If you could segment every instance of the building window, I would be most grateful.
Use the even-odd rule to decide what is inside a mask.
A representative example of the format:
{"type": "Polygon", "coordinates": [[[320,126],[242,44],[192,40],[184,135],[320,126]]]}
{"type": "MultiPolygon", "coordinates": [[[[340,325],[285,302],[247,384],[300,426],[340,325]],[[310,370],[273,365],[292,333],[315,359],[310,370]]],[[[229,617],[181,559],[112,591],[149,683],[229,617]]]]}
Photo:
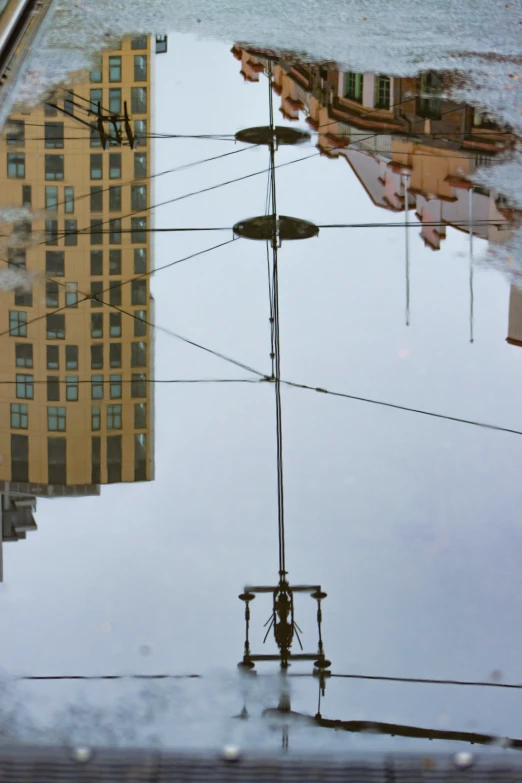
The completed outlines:
{"type": "Polygon", "coordinates": [[[15,348],[16,366],[26,368],[33,368],[33,345],[29,343],[16,343],[15,348]]]}
{"type": "Polygon", "coordinates": [[[24,218],[13,223],[13,236],[17,238],[17,240],[22,241],[26,241],[31,238],[32,230],[32,224],[30,219],[24,218]]]}
{"type": "Polygon", "coordinates": [[[93,375],[91,378],[91,399],[103,399],[103,375],[93,375]]]}
{"type": "Polygon", "coordinates": [[[17,435],[11,434],[11,477],[12,481],[28,482],[29,478],[29,441],[28,436],[22,435],[17,435]]]}
{"type": "Polygon", "coordinates": [[[54,313],[46,316],[47,328],[46,332],[47,334],[47,339],[65,339],[65,315],[62,313],[54,313]]]}
{"type": "Polygon", "coordinates": [[[121,89],[117,88],[110,88],[109,91],[109,113],[117,115],[121,114],[121,89]]]}
{"type": "Polygon", "coordinates": [[[66,376],[66,399],[69,401],[78,401],[79,397],[79,387],[78,376],[66,376]]]}
{"type": "Polygon", "coordinates": [[[64,485],[67,483],[66,470],[66,439],[61,437],[57,438],[53,437],[48,437],[48,483],[54,485],[64,485]]]}
{"type": "Polygon", "coordinates": [[[90,81],[93,83],[101,83],[103,80],[102,70],[103,66],[103,56],[95,56],[93,62],[93,69],[90,73],[90,81]]]}
{"type": "Polygon", "coordinates": [[[112,179],[117,178],[121,178],[121,153],[109,153],[109,178],[112,179]]]}
{"type": "Polygon", "coordinates": [[[113,306],[117,306],[121,305],[122,301],[122,294],[121,281],[112,281],[109,290],[109,304],[113,306]]]}
{"type": "Polygon", "coordinates": [[[134,437],[135,448],[134,463],[134,481],[142,481],[146,480],[146,433],[137,433],[134,437]]]}
{"type": "Polygon", "coordinates": [[[64,187],[64,209],[65,213],[69,214],[74,213],[74,187],[64,187]]]}
{"type": "Polygon", "coordinates": [[[23,403],[12,403],[10,407],[11,417],[11,428],[16,429],[28,429],[28,405],[23,403]]]}
{"type": "Polygon", "coordinates": [[[64,221],[64,229],[65,239],[64,244],[67,246],[75,246],[78,244],[77,219],[68,219],[64,221]]]}
{"type": "Polygon", "coordinates": [[[91,307],[101,307],[102,303],[101,299],[103,290],[103,281],[92,281],[90,294],[91,294],[91,307]]]}
{"type": "Polygon", "coordinates": [[[157,54],[166,53],[168,44],[168,35],[155,35],[155,53],[157,54]]]}
{"type": "Polygon", "coordinates": [[[66,431],[66,407],[47,407],[48,417],[48,431],[66,431]]]}
{"type": "Polygon", "coordinates": [[[420,117],[432,119],[436,120],[441,118],[442,104],[441,93],[443,86],[443,77],[438,73],[434,71],[429,71],[421,74],[420,79],[420,88],[416,103],[416,112],[420,117]]]}
{"type": "Polygon", "coordinates": [[[79,351],[78,346],[74,345],[68,345],[65,347],[66,363],[66,370],[78,369],[79,364],[78,359],[79,351]]]}
{"type": "Polygon", "coordinates": [[[121,142],[119,141],[119,137],[121,137],[122,131],[122,120],[113,120],[111,123],[111,129],[109,132],[110,146],[120,146],[121,142]],[[111,132],[114,131],[114,134],[111,132]]]}
{"type": "Polygon", "coordinates": [[[146,273],[147,269],[146,250],[145,248],[135,248],[134,251],[134,274],[141,274],[146,273]]]}
{"type": "Polygon", "coordinates": [[[144,49],[145,51],[147,48],[147,36],[144,35],[133,38],[131,42],[131,49],[136,50],[144,49]]]}
{"type": "Polygon", "coordinates": [[[379,109],[390,109],[390,76],[378,75],[375,79],[375,107],[379,109]]]}
{"type": "Polygon", "coordinates": [[[134,81],[147,81],[147,60],[146,56],[142,55],[134,55],[134,81]]]}
{"type": "Polygon", "coordinates": [[[16,288],[15,291],[14,302],[15,306],[22,307],[30,307],[33,305],[33,301],[32,292],[26,290],[22,288],[16,288]]]}
{"type": "Polygon", "coordinates": [[[91,369],[103,369],[103,343],[91,344],[91,369]]]}
{"type": "Polygon", "coordinates": [[[27,313],[19,311],[9,311],[9,332],[10,336],[27,337],[27,313]]]}
{"type": "Polygon", "coordinates": [[[134,312],[134,336],[140,337],[146,335],[147,331],[146,314],[146,310],[138,310],[134,312]]]}
{"type": "Polygon", "coordinates": [[[98,148],[102,146],[100,133],[95,123],[91,123],[90,136],[90,148],[98,148]]]}
{"type": "Polygon", "coordinates": [[[109,275],[117,275],[121,274],[121,250],[117,249],[111,249],[109,252],[109,275]]]}
{"type": "Polygon", "coordinates": [[[142,341],[131,344],[131,367],[135,368],[140,367],[146,367],[146,343],[142,341]]]}
{"type": "Polygon", "coordinates": [[[54,281],[48,281],[46,284],[46,308],[56,308],[59,306],[59,302],[58,283],[54,281]]]}
{"type": "Polygon", "coordinates": [[[121,211],[121,186],[114,186],[109,189],[109,210],[119,212],[121,211]]]}
{"type": "Polygon", "coordinates": [[[47,376],[47,401],[59,401],[60,397],[59,376],[47,376]]]}
{"type": "Polygon", "coordinates": [[[91,245],[97,245],[103,243],[102,222],[98,220],[90,220],[90,229],[91,245]]]}
{"type": "Polygon", "coordinates": [[[101,481],[101,438],[96,436],[92,438],[92,473],[91,480],[92,484],[99,484],[101,481]]]}
{"type": "Polygon", "coordinates": [[[33,375],[21,374],[16,374],[16,394],[17,398],[22,399],[34,399],[34,394],[33,375]]]}
{"type": "Polygon", "coordinates": [[[64,110],[71,115],[74,115],[74,94],[70,91],[66,91],[64,99],[64,110]]]}
{"type": "Polygon", "coordinates": [[[31,185],[22,185],[22,206],[31,210],[32,206],[32,189],[31,185]]]}
{"type": "Polygon", "coordinates": [[[110,327],[110,337],[112,338],[117,337],[121,337],[122,330],[121,329],[121,313],[109,313],[110,327]]]}
{"type": "Polygon", "coordinates": [[[53,277],[64,277],[64,251],[46,251],[46,274],[53,277]]]}
{"type": "Polygon", "coordinates": [[[7,176],[10,178],[25,178],[25,153],[7,153],[7,176]]]}
{"type": "Polygon", "coordinates": [[[93,405],[91,409],[91,427],[92,431],[99,431],[101,426],[101,410],[99,406],[93,405]]]}
{"type": "Polygon", "coordinates": [[[70,282],[66,284],[66,292],[65,296],[66,306],[70,308],[76,308],[78,305],[78,283],[74,282],[70,282]]]}
{"type": "Polygon", "coordinates": [[[131,185],[131,209],[134,211],[138,211],[146,209],[147,205],[147,185],[131,185]]]}
{"type": "Polygon", "coordinates": [[[90,257],[90,272],[91,276],[101,276],[103,273],[103,250],[91,250],[90,257]]]}
{"type": "Polygon", "coordinates": [[[44,134],[45,142],[45,149],[60,149],[64,147],[64,122],[45,122],[44,134]]]}
{"type": "Polygon", "coordinates": [[[122,348],[121,343],[110,343],[110,368],[120,368],[122,360],[122,348]]]}
{"type": "Polygon", "coordinates": [[[109,244],[121,244],[121,218],[113,218],[109,220],[109,244]]]}
{"type": "Polygon", "coordinates": [[[147,124],[146,120],[134,120],[134,135],[136,139],[136,146],[146,146],[147,142],[147,124]]]}
{"type": "Polygon", "coordinates": [[[8,266],[12,268],[22,269],[26,269],[26,253],[25,249],[21,248],[16,248],[11,247],[7,248],[8,258],[8,266]]]}
{"type": "Polygon", "coordinates": [[[8,146],[24,146],[25,142],[25,122],[22,120],[8,120],[6,138],[8,146]]]}
{"type": "MultiPolygon", "coordinates": [[[[57,116],[57,110],[55,106],[47,102],[44,106],[44,116],[48,117],[52,117],[57,116]]],[[[53,96],[50,100],[55,100],[53,96]]]]}
{"type": "Polygon", "coordinates": [[[98,339],[103,337],[103,314],[91,314],[91,338],[98,339]]]}
{"type": "Polygon", "coordinates": [[[59,369],[59,346],[53,345],[47,345],[46,349],[47,355],[47,369],[59,369]]]}
{"type": "Polygon", "coordinates": [[[103,158],[102,154],[98,153],[94,153],[90,155],[90,179],[92,180],[103,179],[103,158]]]}
{"type": "Polygon", "coordinates": [[[146,295],[147,291],[146,282],[144,279],[135,279],[131,281],[131,303],[134,305],[141,305],[146,304],[146,295]]]}
{"type": "Polygon", "coordinates": [[[142,429],[146,428],[146,403],[136,403],[134,406],[134,429],[142,429]]]}
{"type": "Polygon", "coordinates": [[[144,373],[133,374],[133,372],[131,382],[131,397],[136,398],[142,397],[146,397],[146,377],[144,373]]]}
{"type": "Polygon", "coordinates": [[[146,217],[131,217],[131,242],[134,243],[145,244],[147,240],[146,239],[147,221],[146,217]]]}
{"type": "Polygon", "coordinates": [[[58,220],[45,220],[45,243],[48,245],[58,245],[58,220]]]}
{"type": "Polygon", "coordinates": [[[344,97],[353,101],[360,103],[362,103],[363,95],[363,81],[364,75],[361,73],[349,72],[345,72],[344,77],[344,97]]]}
{"type": "Polygon", "coordinates": [[[134,178],[137,179],[145,178],[147,175],[147,154],[144,152],[136,152],[134,155],[134,178]]]}
{"type": "Polygon", "coordinates": [[[110,399],[122,399],[122,376],[119,374],[110,375],[110,399]]]}
{"type": "Polygon", "coordinates": [[[145,114],[147,111],[147,89],[144,87],[131,87],[131,114],[145,114]]]}
{"type": "Polygon", "coordinates": [[[58,186],[45,186],[45,208],[47,211],[56,212],[58,204],[58,186]]]}
{"type": "Polygon", "coordinates": [[[107,436],[107,482],[112,483],[121,482],[122,478],[122,440],[121,436],[107,436]]]}
{"type": "Polygon", "coordinates": [[[90,98],[91,110],[94,114],[98,114],[99,109],[100,109],[103,102],[102,89],[90,89],[90,98]]]}
{"type": "Polygon", "coordinates": [[[50,154],[45,154],[45,180],[64,180],[64,155],[50,154]]]}
{"type": "Polygon", "coordinates": [[[122,429],[122,408],[121,404],[117,404],[113,405],[107,405],[107,430],[115,430],[122,429]]]}
{"type": "Polygon", "coordinates": [[[121,56],[109,56],[109,82],[121,82],[122,73],[121,64],[121,56]]]}

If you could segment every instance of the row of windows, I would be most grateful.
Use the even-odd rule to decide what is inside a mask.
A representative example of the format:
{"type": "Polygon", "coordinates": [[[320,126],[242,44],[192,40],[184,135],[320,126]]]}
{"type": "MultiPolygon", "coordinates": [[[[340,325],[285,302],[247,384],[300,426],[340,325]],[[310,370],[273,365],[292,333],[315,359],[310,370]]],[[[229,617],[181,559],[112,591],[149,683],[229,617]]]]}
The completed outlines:
{"type": "MultiPolygon", "coordinates": [[[[91,186],[90,191],[90,208],[91,212],[102,212],[104,204],[104,193],[108,193],[108,199],[109,211],[114,211],[118,212],[122,210],[122,186],[113,186],[106,189],[100,186],[91,186]]],[[[131,202],[131,210],[138,211],[146,209],[147,205],[147,186],[144,184],[134,184],[130,186],[131,202]]],[[[46,192],[49,189],[56,190],[56,188],[46,188],[46,192]]]]}
{"type": "MultiPolygon", "coordinates": [[[[46,181],[63,181],[65,176],[65,155],[56,154],[44,154],[44,173],[46,181]]],[[[7,152],[7,174],[8,178],[24,179],[26,175],[26,157],[24,152],[7,152]]],[[[122,153],[109,152],[108,173],[109,179],[122,179],[122,153]]],[[[90,179],[95,180],[103,179],[103,153],[93,153],[90,157],[90,179]]],[[[146,153],[134,153],[134,174],[136,178],[142,178],[146,176],[146,153]]],[[[74,208],[74,201],[70,194],[73,188],[68,188],[69,194],[65,193],[66,212],[72,212],[74,208]]],[[[31,208],[31,196],[30,185],[28,190],[23,193],[23,205],[31,208]]],[[[51,209],[55,210],[58,204],[57,198],[54,203],[51,195],[50,199],[51,209]]]]}
{"type": "MultiPolygon", "coordinates": [[[[16,367],[27,369],[33,369],[33,345],[29,343],[16,343],[15,348],[16,367]]],[[[131,367],[146,367],[146,344],[142,341],[131,343],[131,367]]],[[[104,343],[96,343],[91,345],[91,369],[103,369],[104,363],[104,343]]],[[[65,369],[70,370],[79,369],[78,354],[79,350],[77,345],[65,345],[65,369]]],[[[58,345],[46,345],[46,363],[47,369],[58,370],[60,365],[59,358],[60,350],[58,345]]],[[[108,364],[112,368],[120,368],[122,364],[122,343],[110,343],[108,364]]],[[[139,335],[135,332],[135,336],[143,336],[147,324],[142,321],[145,317],[145,311],[136,311],[135,327],[138,327],[139,335]]]]}
{"type": "MultiPolygon", "coordinates": [[[[48,340],[61,339],[66,339],[66,326],[65,313],[51,313],[46,316],[46,334],[48,340]]],[[[17,337],[27,337],[27,312],[23,311],[9,311],[9,335],[17,337]]],[[[144,336],[146,332],[146,312],[141,310],[133,312],[134,320],[134,336],[144,336]]],[[[146,304],[146,284],[144,280],[131,281],[142,286],[134,286],[132,304],[146,304]]],[[[104,302],[101,297],[103,283],[94,281],[91,285],[91,307],[101,307],[104,302]]],[[[91,337],[103,337],[103,314],[91,314],[91,337]]],[[[48,281],[46,285],[46,302],[48,307],[57,307],[58,293],[57,284],[48,281]]],[[[110,337],[121,337],[121,313],[110,313],[110,337]]],[[[76,284],[68,283],[71,289],[66,292],[66,303],[70,302],[71,307],[77,307],[77,290],[71,287],[76,284]]],[[[121,286],[110,288],[109,296],[112,305],[116,305],[116,300],[120,303],[121,286]]]]}
{"type": "MultiPolygon", "coordinates": [[[[104,273],[103,254],[103,250],[91,250],[90,259],[90,272],[91,276],[102,276],[104,273]]],[[[134,274],[141,274],[146,273],[147,269],[147,261],[146,248],[134,248],[134,274]]],[[[121,274],[121,249],[109,249],[109,275],[114,275],[121,274]]],[[[143,296],[141,291],[142,287],[135,288],[140,288],[140,293],[136,290],[136,296],[143,296]]]]}
{"type": "MultiPolygon", "coordinates": [[[[133,131],[135,145],[139,147],[147,145],[147,121],[144,119],[135,119],[133,131]]],[[[111,126],[109,146],[120,146],[117,136],[121,137],[124,131],[122,121],[118,119],[111,119],[111,126]],[[113,133],[115,126],[119,134],[113,133]]],[[[90,142],[90,147],[101,147],[102,143],[97,122],[91,123],[90,142]]],[[[91,111],[96,113],[98,104],[102,101],[102,90],[91,90],[90,101],[91,99],[91,111]]],[[[121,105],[121,96],[117,95],[110,95],[109,99],[109,103],[115,110],[121,105]]],[[[110,90],[109,93],[119,93],[119,90],[110,90]]]]}
{"type": "MultiPolygon", "coordinates": [[[[48,484],[67,484],[67,474],[66,438],[62,437],[48,437],[48,484]]],[[[11,477],[13,481],[29,482],[29,437],[25,435],[11,434],[11,477]]],[[[107,436],[107,482],[112,483],[122,481],[122,435],[107,436]]],[[[134,480],[146,480],[146,436],[143,432],[134,435],[134,480]]],[[[92,438],[92,484],[98,484],[101,480],[101,438],[97,436],[92,438]]]]}
{"type": "MultiPolygon", "coordinates": [[[[29,412],[27,403],[12,403],[10,407],[12,429],[28,429],[29,412]]],[[[66,431],[66,407],[48,407],[48,431],[66,431]]],[[[122,404],[109,404],[107,408],[107,430],[122,429],[122,404]]],[[[146,429],[147,411],[147,403],[135,403],[134,408],[134,429],[146,429]]],[[[101,407],[94,404],[91,409],[91,431],[99,431],[101,427],[101,407]]]]}
{"type": "MultiPolygon", "coordinates": [[[[109,399],[122,399],[122,378],[121,374],[111,374],[106,381],[103,375],[92,375],[90,380],[91,390],[91,399],[95,400],[104,399],[104,385],[109,385],[109,399]]],[[[34,399],[34,375],[16,373],[16,399],[34,399]]],[[[137,398],[146,397],[147,387],[146,375],[142,373],[132,373],[131,378],[131,398],[137,398]]],[[[65,383],[66,394],[64,398],[68,401],[79,401],[79,376],[65,376],[65,383]]],[[[60,401],[60,378],[56,376],[47,376],[47,401],[60,401]]]]}
{"type": "MultiPolygon", "coordinates": [[[[108,106],[104,106],[104,101],[103,90],[99,88],[90,89],[90,95],[91,111],[97,112],[100,105],[102,112],[107,110],[113,115],[122,115],[122,92],[121,88],[109,88],[108,93],[108,106]]],[[[130,110],[132,115],[147,113],[147,87],[132,87],[130,91],[131,97],[131,103],[130,110]]]]}
{"type": "MultiPolygon", "coordinates": [[[[108,59],[108,82],[122,82],[122,57],[117,55],[111,55],[108,59]]],[[[134,55],[134,81],[146,81],[147,77],[147,59],[146,55],[134,55]]],[[[98,83],[103,82],[103,59],[100,55],[97,59],[95,68],[91,73],[90,78],[91,82],[98,83]]]]}
{"type": "MultiPolygon", "coordinates": [[[[103,237],[107,234],[109,238],[109,244],[122,244],[122,218],[112,218],[107,221],[95,220],[91,219],[89,231],[82,231],[82,234],[89,234],[91,244],[103,244],[103,237]]],[[[130,238],[132,244],[147,244],[147,217],[131,217],[131,225],[130,238]]],[[[78,242],[77,219],[66,219],[64,223],[64,246],[76,246],[78,242]]],[[[59,233],[58,220],[48,218],[45,222],[45,244],[53,246],[58,245],[60,237],[59,233]]]]}
{"type": "MultiPolygon", "coordinates": [[[[364,74],[355,72],[345,72],[344,77],[344,86],[343,95],[344,97],[362,104],[363,100],[363,94],[364,74]]],[[[390,92],[391,84],[390,77],[385,75],[375,75],[374,98],[374,102],[375,108],[386,109],[390,109],[390,92]]]]}
{"type": "MultiPolygon", "coordinates": [[[[53,277],[65,277],[65,251],[46,250],[46,275],[53,277]]],[[[8,248],[8,266],[26,270],[26,248],[8,248]]],[[[90,276],[103,276],[103,250],[91,250],[90,257],[90,276]]],[[[122,249],[109,249],[109,275],[121,275],[122,265],[122,249]]],[[[134,248],[134,274],[144,274],[147,270],[147,259],[146,248],[134,248]]],[[[135,297],[143,297],[143,284],[134,286],[135,297]]],[[[140,304],[145,302],[137,301],[134,304],[140,304]]]]}

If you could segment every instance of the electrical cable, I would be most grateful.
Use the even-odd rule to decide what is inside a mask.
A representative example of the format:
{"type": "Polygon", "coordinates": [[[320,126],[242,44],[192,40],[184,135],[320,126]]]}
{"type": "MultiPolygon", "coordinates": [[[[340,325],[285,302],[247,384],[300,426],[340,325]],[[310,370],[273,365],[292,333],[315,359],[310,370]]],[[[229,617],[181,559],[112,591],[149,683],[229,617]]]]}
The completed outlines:
{"type": "Polygon", "coordinates": [[[477,421],[428,411],[365,397],[344,393],[332,391],[322,388],[293,382],[282,379],[281,383],[287,386],[306,390],[318,392],[322,394],[348,399],[394,409],[446,420],[511,434],[522,435],[522,431],[514,429],[477,421]]]}

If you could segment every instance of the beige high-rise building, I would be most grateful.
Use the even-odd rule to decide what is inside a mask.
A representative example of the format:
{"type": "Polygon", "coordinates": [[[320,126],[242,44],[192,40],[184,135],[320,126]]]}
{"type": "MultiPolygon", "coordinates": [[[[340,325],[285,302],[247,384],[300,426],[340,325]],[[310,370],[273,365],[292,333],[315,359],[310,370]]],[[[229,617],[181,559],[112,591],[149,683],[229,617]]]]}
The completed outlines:
{"type": "MultiPolygon", "coordinates": [[[[0,297],[0,491],[3,495],[2,534],[0,538],[0,581],[2,577],[1,539],[25,537],[32,497],[99,494],[99,484],[153,480],[154,472],[153,332],[147,322],[154,322],[149,272],[153,269],[151,234],[151,88],[154,65],[155,38],[145,36],[123,40],[119,49],[102,53],[91,72],[79,75],[67,92],[61,91],[33,111],[13,114],[0,142],[0,157],[3,167],[0,208],[23,207],[32,215],[14,214],[2,233],[9,235],[0,251],[0,279],[5,276],[0,297]],[[99,106],[103,131],[114,139],[106,149],[97,130],[99,106]],[[12,277],[20,275],[20,287],[12,291],[12,277]],[[129,124],[114,118],[123,115],[127,105],[129,124]],[[22,278],[32,278],[25,291],[22,278]],[[134,149],[128,144],[136,136],[134,149]]],[[[157,51],[166,51],[166,37],[162,37],[157,51]]]]}

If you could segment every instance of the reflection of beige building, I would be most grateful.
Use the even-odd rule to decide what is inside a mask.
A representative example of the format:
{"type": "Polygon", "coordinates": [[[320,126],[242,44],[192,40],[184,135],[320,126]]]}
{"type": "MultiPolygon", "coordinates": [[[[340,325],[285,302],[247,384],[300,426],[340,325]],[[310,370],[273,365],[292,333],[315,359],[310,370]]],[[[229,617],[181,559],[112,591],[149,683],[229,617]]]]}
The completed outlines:
{"type": "Polygon", "coordinates": [[[4,538],[9,527],[14,538],[28,529],[27,503],[18,502],[18,524],[15,518],[16,497],[98,494],[100,484],[151,480],[154,476],[153,445],[153,343],[148,321],[154,321],[148,274],[152,267],[150,234],[151,172],[150,117],[154,40],[147,37],[123,40],[120,49],[102,54],[89,77],[52,99],[59,109],[47,106],[11,116],[6,138],[1,141],[4,168],[0,206],[20,206],[34,213],[32,223],[22,215],[13,225],[12,246],[1,253],[15,274],[35,275],[31,289],[0,293],[0,492],[15,500],[4,501],[4,538]],[[123,114],[126,102],[137,144],[134,150],[127,144],[122,122],[123,142],[103,149],[98,134],[82,123],[96,123],[96,116],[87,112],[100,104],[103,113],[123,114]]]}
{"type": "Polygon", "coordinates": [[[395,212],[405,211],[405,186],[409,191],[409,209],[415,210],[424,243],[435,250],[440,249],[448,224],[467,232],[471,205],[473,221],[490,220],[490,224],[474,225],[473,234],[494,242],[505,241],[511,233],[503,227],[510,213],[505,201],[498,193],[473,186],[470,177],[479,166],[489,164],[496,155],[512,145],[514,138],[510,131],[499,127],[471,107],[441,97],[441,90],[448,86],[449,75],[427,72],[413,78],[399,78],[384,74],[345,72],[334,66],[315,66],[283,57],[276,57],[274,52],[233,46],[232,53],[241,63],[241,73],[248,81],[258,81],[260,72],[267,70],[269,58],[272,62],[272,87],[280,97],[280,112],[286,120],[298,120],[302,114],[317,133],[317,147],[326,157],[345,159],[374,203],[384,209],[395,212]],[[440,226],[428,225],[440,221],[440,226]]]}
{"type": "MultiPolygon", "coordinates": [[[[450,74],[427,72],[415,77],[400,78],[383,74],[339,71],[336,66],[310,65],[268,50],[245,48],[235,45],[231,51],[241,64],[241,73],[247,81],[256,82],[272,62],[272,88],[280,97],[280,112],[285,119],[297,121],[303,115],[311,128],[317,132],[317,148],[328,158],[345,160],[375,205],[392,212],[404,212],[406,208],[406,188],[408,193],[408,210],[413,210],[420,227],[420,235],[426,246],[438,251],[445,238],[448,225],[469,234],[471,222],[473,235],[494,243],[504,243],[513,235],[507,224],[515,211],[497,191],[473,185],[472,176],[478,168],[491,164],[497,155],[512,147],[515,137],[509,128],[502,128],[472,107],[440,97],[451,81],[450,74]]],[[[522,346],[522,291],[512,286],[510,301],[508,343],[522,346]]]]}

